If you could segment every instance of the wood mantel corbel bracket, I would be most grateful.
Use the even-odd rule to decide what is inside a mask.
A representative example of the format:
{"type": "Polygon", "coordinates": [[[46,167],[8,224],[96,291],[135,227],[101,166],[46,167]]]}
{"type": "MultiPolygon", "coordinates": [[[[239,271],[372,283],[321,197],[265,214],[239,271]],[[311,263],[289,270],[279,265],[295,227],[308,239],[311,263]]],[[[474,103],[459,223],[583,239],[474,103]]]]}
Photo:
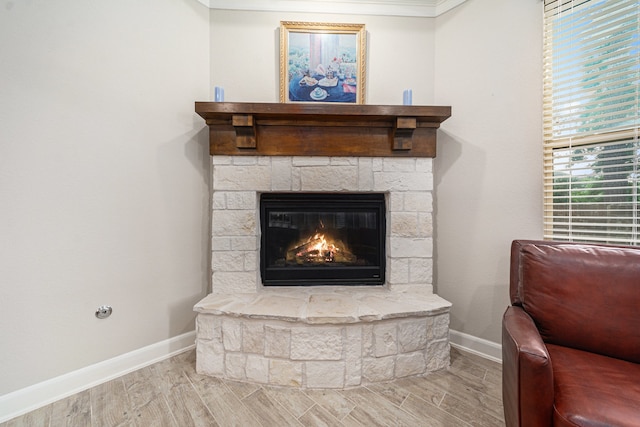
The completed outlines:
{"type": "Polygon", "coordinates": [[[232,115],[232,124],[235,129],[236,135],[236,147],[239,149],[254,149],[257,147],[256,130],[255,120],[253,115],[248,114],[246,115],[232,115]]]}
{"type": "Polygon", "coordinates": [[[210,138],[212,143],[215,134],[212,132],[232,126],[233,130],[233,139],[235,148],[239,150],[249,150],[257,148],[256,121],[253,114],[233,114],[228,119],[210,118],[206,118],[206,123],[210,129],[210,138]]]}
{"type": "Polygon", "coordinates": [[[415,117],[397,117],[395,121],[392,150],[397,151],[408,151],[412,149],[412,140],[414,132],[417,126],[417,121],[415,117]]]}
{"type": "Polygon", "coordinates": [[[417,157],[436,157],[436,132],[442,122],[451,116],[451,106],[397,106],[297,103],[254,103],[196,102],[195,110],[206,122],[209,127],[210,155],[318,156],[417,157]]]}

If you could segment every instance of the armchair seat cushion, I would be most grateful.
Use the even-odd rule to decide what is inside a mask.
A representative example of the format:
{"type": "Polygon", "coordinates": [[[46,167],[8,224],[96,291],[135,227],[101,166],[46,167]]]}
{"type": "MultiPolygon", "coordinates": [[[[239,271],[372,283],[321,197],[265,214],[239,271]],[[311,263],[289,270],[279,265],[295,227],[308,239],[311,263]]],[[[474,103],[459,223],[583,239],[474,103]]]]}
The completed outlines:
{"type": "Polygon", "coordinates": [[[640,426],[640,413],[637,406],[640,401],[640,365],[631,362],[558,345],[547,344],[553,370],[555,399],[553,413],[553,426],[604,426],[635,427],[640,426]]]}

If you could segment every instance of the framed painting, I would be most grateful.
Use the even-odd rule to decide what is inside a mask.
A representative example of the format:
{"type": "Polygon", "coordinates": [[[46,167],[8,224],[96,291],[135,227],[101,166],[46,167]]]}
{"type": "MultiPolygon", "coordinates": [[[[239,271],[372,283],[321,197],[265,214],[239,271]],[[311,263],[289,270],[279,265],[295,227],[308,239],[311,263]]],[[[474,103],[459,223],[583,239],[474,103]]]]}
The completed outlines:
{"type": "Polygon", "coordinates": [[[337,24],[282,21],[280,25],[280,102],[288,103],[295,102],[324,102],[364,104],[365,93],[366,37],[364,24],[337,24]]]}

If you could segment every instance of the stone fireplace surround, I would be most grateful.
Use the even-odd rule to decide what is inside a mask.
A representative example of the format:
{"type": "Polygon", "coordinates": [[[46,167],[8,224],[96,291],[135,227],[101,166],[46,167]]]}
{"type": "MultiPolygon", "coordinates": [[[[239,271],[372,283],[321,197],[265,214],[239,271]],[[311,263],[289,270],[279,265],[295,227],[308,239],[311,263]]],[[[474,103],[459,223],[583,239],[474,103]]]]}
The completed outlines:
{"type": "Polygon", "coordinates": [[[199,373],[240,381],[305,388],[344,388],[432,372],[449,366],[449,345],[448,332],[450,304],[432,292],[433,242],[433,192],[432,157],[298,156],[244,155],[212,155],[212,292],[195,305],[197,361],[196,368],[199,373]],[[289,192],[376,192],[385,194],[387,208],[386,265],[386,284],[382,286],[322,286],[262,287],[259,269],[259,194],[265,192],[289,192]]]}

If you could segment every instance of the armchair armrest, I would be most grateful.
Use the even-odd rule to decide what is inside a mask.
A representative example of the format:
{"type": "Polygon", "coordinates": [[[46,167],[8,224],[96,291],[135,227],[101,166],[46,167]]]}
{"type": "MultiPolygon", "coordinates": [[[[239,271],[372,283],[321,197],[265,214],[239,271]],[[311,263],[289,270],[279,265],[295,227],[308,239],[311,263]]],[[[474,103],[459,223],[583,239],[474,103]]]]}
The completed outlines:
{"type": "Polygon", "coordinates": [[[503,381],[503,401],[506,427],[519,427],[548,426],[552,424],[552,417],[554,396],[553,377],[551,362],[547,349],[532,318],[519,306],[509,306],[503,316],[502,331],[503,381]]]}

